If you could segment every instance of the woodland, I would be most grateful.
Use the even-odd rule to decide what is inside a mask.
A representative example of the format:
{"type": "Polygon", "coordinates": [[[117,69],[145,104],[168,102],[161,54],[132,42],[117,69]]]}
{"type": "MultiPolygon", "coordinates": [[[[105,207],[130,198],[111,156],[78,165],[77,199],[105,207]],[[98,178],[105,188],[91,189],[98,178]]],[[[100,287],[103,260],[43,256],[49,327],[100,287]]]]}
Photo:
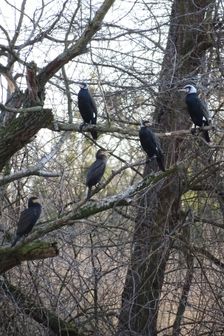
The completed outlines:
{"type": "Polygon", "coordinates": [[[38,1],[17,0],[1,0],[0,13],[0,259],[0,336],[157,336],[224,336],[224,184],[223,180],[224,118],[224,2],[220,0],[47,0],[38,1]],[[185,102],[185,94],[179,90],[188,84],[195,85],[201,100],[205,102],[210,114],[211,124],[207,127],[212,142],[207,143],[199,132],[191,134],[192,123],[185,102]],[[139,141],[140,119],[149,121],[153,130],[160,140],[165,160],[166,171],[159,170],[155,160],[148,160],[139,141]],[[26,207],[30,196],[38,196],[43,212],[30,234],[11,247],[20,214],[26,207]],[[81,119],[77,101],[81,82],[86,83],[96,103],[98,113],[96,125],[86,125],[80,130],[81,119]],[[108,159],[105,172],[100,184],[94,188],[90,199],[86,199],[86,174],[100,148],[108,150],[108,159]],[[90,130],[96,130],[99,136],[95,141],[91,136],[90,130]]]}

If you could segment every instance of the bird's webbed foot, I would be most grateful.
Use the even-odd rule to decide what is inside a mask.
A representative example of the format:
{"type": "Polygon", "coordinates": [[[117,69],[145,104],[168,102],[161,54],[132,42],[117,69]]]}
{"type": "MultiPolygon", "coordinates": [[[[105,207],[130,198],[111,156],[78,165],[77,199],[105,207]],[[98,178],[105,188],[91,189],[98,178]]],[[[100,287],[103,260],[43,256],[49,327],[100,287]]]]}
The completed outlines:
{"type": "Polygon", "coordinates": [[[195,127],[193,128],[191,128],[191,133],[192,135],[196,135],[197,133],[197,128],[195,127]]]}

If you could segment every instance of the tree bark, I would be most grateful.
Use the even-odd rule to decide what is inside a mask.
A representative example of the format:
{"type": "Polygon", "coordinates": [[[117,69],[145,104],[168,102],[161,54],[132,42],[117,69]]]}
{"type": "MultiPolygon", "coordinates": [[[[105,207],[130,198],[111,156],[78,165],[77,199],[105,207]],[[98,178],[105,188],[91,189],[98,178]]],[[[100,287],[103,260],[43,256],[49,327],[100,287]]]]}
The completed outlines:
{"type": "Polygon", "coordinates": [[[7,271],[16,266],[21,264],[22,261],[42,259],[53,257],[57,256],[59,252],[56,243],[44,242],[37,241],[34,243],[23,245],[18,245],[17,247],[13,248],[10,247],[0,248],[0,275],[7,271]]]}
{"type": "MultiPolygon", "coordinates": [[[[122,336],[129,335],[153,336],[157,334],[157,320],[159,306],[166,266],[172,246],[172,232],[178,223],[181,204],[182,184],[181,174],[175,173],[153,189],[143,195],[138,203],[140,210],[136,218],[136,223],[133,241],[133,249],[122,296],[122,302],[117,335],[122,336]]],[[[183,99],[176,93],[178,84],[186,84],[185,80],[191,80],[199,71],[201,61],[211,43],[209,36],[209,26],[211,22],[211,7],[215,3],[207,0],[195,1],[185,1],[173,0],[169,34],[161,72],[159,93],[154,114],[154,121],[158,123],[162,129],[170,131],[185,129],[190,125],[183,99]]],[[[167,165],[174,164],[179,160],[183,159],[186,148],[182,148],[182,138],[172,138],[163,142],[163,147],[165,151],[167,165]]],[[[146,165],[144,175],[149,174],[150,168],[146,165]]]]}
{"type": "Polygon", "coordinates": [[[14,154],[21,149],[32,140],[32,137],[42,128],[46,128],[52,123],[53,119],[53,115],[51,109],[42,109],[39,111],[37,111],[22,113],[16,118],[14,119],[5,127],[0,128],[0,171],[2,170],[6,163],[12,156],[14,154]]]}

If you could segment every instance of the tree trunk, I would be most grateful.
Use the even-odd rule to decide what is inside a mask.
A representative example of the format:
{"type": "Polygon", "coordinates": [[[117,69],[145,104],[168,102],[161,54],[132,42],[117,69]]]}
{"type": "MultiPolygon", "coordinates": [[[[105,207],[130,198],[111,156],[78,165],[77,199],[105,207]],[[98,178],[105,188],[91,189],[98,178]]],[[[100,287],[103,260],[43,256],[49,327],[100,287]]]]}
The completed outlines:
{"type": "Polygon", "coordinates": [[[51,109],[42,109],[41,106],[39,111],[26,112],[22,112],[17,118],[13,119],[7,127],[2,127],[0,130],[0,172],[6,163],[17,151],[21,149],[27,144],[32,141],[32,137],[42,128],[49,127],[53,120],[53,115],[51,109]]]}
{"type": "MultiPolygon", "coordinates": [[[[153,191],[143,194],[138,203],[140,209],[136,218],[136,223],[133,241],[133,250],[122,297],[122,305],[119,320],[117,336],[129,335],[153,336],[157,334],[157,320],[159,306],[166,266],[172,245],[172,232],[178,224],[181,205],[180,201],[183,188],[180,174],[176,174],[157,184],[153,191]]],[[[186,1],[174,0],[172,8],[169,34],[161,72],[159,94],[153,120],[158,123],[161,129],[172,130],[184,129],[190,125],[183,99],[177,92],[177,86],[187,84],[184,80],[191,81],[200,70],[200,65],[207,49],[211,44],[208,33],[211,22],[211,10],[214,3],[208,0],[198,1],[186,1]]],[[[180,137],[164,141],[162,146],[165,151],[167,166],[172,165],[183,159],[187,149],[180,137]]],[[[143,175],[151,173],[147,165],[143,175]]]]}

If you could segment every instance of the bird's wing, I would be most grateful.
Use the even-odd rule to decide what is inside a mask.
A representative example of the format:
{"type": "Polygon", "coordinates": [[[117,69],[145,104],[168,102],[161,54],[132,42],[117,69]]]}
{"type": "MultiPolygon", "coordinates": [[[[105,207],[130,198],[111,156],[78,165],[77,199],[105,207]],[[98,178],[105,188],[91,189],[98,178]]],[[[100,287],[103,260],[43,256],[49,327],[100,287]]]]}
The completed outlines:
{"type": "Polygon", "coordinates": [[[209,114],[206,102],[197,96],[196,96],[194,101],[194,105],[195,104],[199,112],[202,113],[203,117],[203,120],[208,122],[209,120],[209,114]]]}
{"type": "Polygon", "coordinates": [[[209,123],[210,118],[209,111],[207,105],[207,104],[204,100],[200,99],[201,108],[204,116],[207,122],[208,121],[209,123]]]}
{"type": "Polygon", "coordinates": [[[40,211],[38,209],[34,208],[28,208],[21,212],[19,220],[17,224],[17,235],[22,235],[26,233],[27,231],[31,230],[33,226],[36,222],[38,219],[40,215],[40,211]]]}
{"type": "Polygon", "coordinates": [[[89,100],[91,107],[93,111],[93,123],[96,123],[97,115],[97,109],[95,101],[92,96],[90,92],[89,93],[89,100]]]}
{"type": "Polygon", "coordinates": [[[103,175],[103,174],[105,170],[106,165],[104,161],[102,160],[96,160],[90,167],[87,174],[86,183],[87,187],[89,185],[94,185],[98,183],[103,175]]]}
{"type": "Polygon", "coordinates": [[[153,140],[155,144],[158,151],[158,152],[162,152],[161,145],[159,138],[153,133],[152,136],[153,134],[153,140]]]}
{"type": "Polygon", "coordinates": [[[158,139],[154,133],[155,132],[150,131],[152,130],[147,129],[148,133],[148,137],[150,137],[150,141],[153,146],[159,151],[161,150],[161,147],[159,139],[158,139]]]}

